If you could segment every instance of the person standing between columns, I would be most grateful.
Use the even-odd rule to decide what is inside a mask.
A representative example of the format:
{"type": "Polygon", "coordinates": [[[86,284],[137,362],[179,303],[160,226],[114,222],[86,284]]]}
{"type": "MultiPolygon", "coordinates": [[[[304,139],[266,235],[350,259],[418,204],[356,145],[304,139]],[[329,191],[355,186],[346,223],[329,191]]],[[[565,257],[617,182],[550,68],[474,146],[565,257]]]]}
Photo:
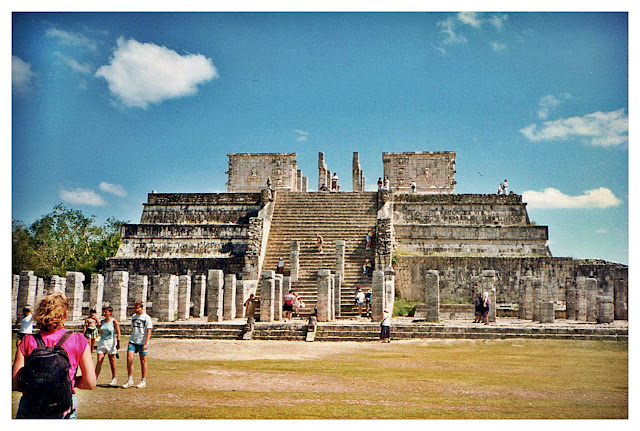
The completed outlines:
{"type": "Polygon", "coordinates": [[[128,379],[122,388],[129,388],[134,386],[133,375],[133,364],[134,354],[138,353],[140,357],[141,369],[141,382],[135,387],[140,388],[146,388],[147,363],[148,345],[151,337],[152,323],[150,316],[144,312],[142,303],[136,302],[134,306],[134,313],[131,324],[131,334],[127,350],[127,363],[128,379]]]}
{"type": "Polygon", "coordinates": [[[487,292],[483,292],[482,299],[483,308],[482,309],[482,319],[484,320],[484,324],[488,326],[488,315],[490,307],[491,302],[489,296],[487,292]]]}
{"type": "Polygon", "coordinates": [[[391,315],[387,309],[384,309],[383,314],[383,318],[380,324],[381,326],[380,340],[383,342],[389,343],[390,341],[390,327],[391,315]]]}
{"type": "Polygon", "coordinates": [[[98,336],[98,328],[99,322],[97,316],[97,311],[94,309],[90,309],[89,316],[85,320],[83,326],[83,332],[85,336],[90,342],[90,351],[93,352],[98,336]]]}
{"type": "Polygon", "coordinates": [[[251,325],[255,323],[255,315],[256,301],[255,296],[252,292],[249,297],[244,303],[245,309],[246,310],[245,314],[247,318],[247,324],[251,325]]]}
{"type": "Polygon", "coordinates": [[[334,172],[332,177],[331,180],[331,190],[333,191],[337,191],[338,189],[338,177],[337,173],[334,172]]]}
{"type": "Polygon", "coordinates": [[[383,187],[383,182],[381,177],[380,176],[377,182],[378,190],[381,190],[383,187]]]}
{"type": "Polygon", "coordinates": [[[417,186],[415,181],[412,181],[411,184],[411,189],[412,193],[416,193],[416,188],[417,186]]]}
{"type": "Polygon", "coordinates": [[[294,303],[296,299],[296,296],[291,289],[286,295],[284,295],[283,307],[284,317],[284,321],[286,322],[288,317],[290,323],[292,320],[292,316],[294,303]]]}
{"type": "Polygon", "coordinates": [[[284,274],[284,269],[285,263],[284,258],[280,257],[277,265],[276,272],[278,274],[284,274]]]}
{"type": "Polygon", "coordinates": [[[390,190],[390,181],[388,177],[385,177],[384,187],[386,190],[390,190]]]}

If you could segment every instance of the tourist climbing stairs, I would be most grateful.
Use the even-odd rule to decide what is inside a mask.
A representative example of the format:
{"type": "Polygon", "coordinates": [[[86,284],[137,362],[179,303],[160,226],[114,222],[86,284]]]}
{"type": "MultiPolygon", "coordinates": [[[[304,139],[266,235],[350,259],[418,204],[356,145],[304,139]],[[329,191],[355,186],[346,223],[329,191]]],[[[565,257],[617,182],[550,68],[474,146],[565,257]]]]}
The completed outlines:
{"type": "Polygon", "coordinates": [[[336,240],[345,240],[345,263],[344,278],[341,289],[341,317],[354,316],[358,314],[353,306],[355,287],[360,286],[365,290],[371,288],[371,277],[363,277],[362,266],[366,258],[375,263],[375,234],[370,250],[366,249],[365,235],[370,231],[375,231],[378,206],[377,192],[282,192],[277,194],[265,258],[262,270],[276,270],[278,262],[281,257],[285,259],[285,275],[290,274],[290,261],[291,241],[297,240],[300,245],[298,282],[292,282],[292,289],[301,296],[305,305],[300,311],[300,317],[305,317],[314,311],[317,300],[317,274],[319,269],[328,269],[335,275],[336,267],[336,240]],[[323,253],[319,253],[315,243],[317,232],[324,238],[323,253]]]}

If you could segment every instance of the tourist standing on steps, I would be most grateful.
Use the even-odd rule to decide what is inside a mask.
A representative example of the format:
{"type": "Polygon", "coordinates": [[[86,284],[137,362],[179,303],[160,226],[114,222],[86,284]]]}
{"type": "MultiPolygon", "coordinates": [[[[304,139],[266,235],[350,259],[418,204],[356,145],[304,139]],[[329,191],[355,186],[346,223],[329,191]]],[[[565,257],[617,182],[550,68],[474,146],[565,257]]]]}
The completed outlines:
{"type": "Polygon", "coordinates": [[[363,309],[363,308],[365,304],[365,297],[364,292],[360,289],[362,288],[358,287],[356,293],[355,298],[356,306],[358,307],[359,313],[359,317],[362,317],[363,309]]]}
{"type": "Polygon", "coordinates": [[[321,255],[323,252],[323,246],[324,240],[322,236],[318,233],[316,235],[316,246],[318,250],[318,251],[321,255]]]}
{"type": "Polygon", "coordinates": [[[135,387],[140,388],[146,388],[147,362],[148,347],[151,336],[152,324],[150,316],[144,312],[142,303],[136,302],[134,306],[134,312],[131,323],[131,334],[127,350],[127,362],[128,380],[123,386],[124,389],[134,386],[133,375],[133,362],[135,353],[139,354],[141,366],[141,382],[135,387]]]}
{"type": "Polygon", "coordinates": [[[366,250],[370,250],[371,247],[373,234],[374,234],[373,231],[369,231],[366,236],[365,238],[366,244],[366,250]]]}
{"type": "Polygon", "coordinates": [[[284,315],[283,318],[286,323],[288,317],[290,323],[292,321],[292,317],[293,307],[296,297],[292,290],[288,290],[290,291],[284,296],[283,311],[284,315]]]}
{"type": "Polygon", "coordinates": [[[390,329],[391,315],[387,309],[384,309],[383,314],[383,318],[380,324],[381,326],[380,340],[383,342],[389,343],[390,341],[390,329]]]}
{"type": "Polygon", "coordinates": [[[121,337],[120,326],[117,320],[112,317],[113,312],[113,308],[110,306],[104,308],[103,313],[104,317],[99,330],[101,335],[98,341],[97,354],[97,361],[95,369],[96,381],[100,374],[105,355],[108,355],[112,377],[109,386],[117,386],[116,369],[116,357],[118,349],[120,349],[120,339],[121,337]]]}
{"type": "Polygon", "coordinates": [[[372,266],[370,260],[367,258],[364,263],[362,267],[364,276],[367,278],[370,277],[371,273],[372,266]]]}
{"type": "Polygon", "coordinates": [[[388,177],[385,177],[384,187],[386,190],[390,190],[390,182],[388,177]]]}
{"type": "Polygon", "coordinates": [[[369,317],[371,312],[372,296],[372,290],[370,289],[369,288],[365,294],[365,301],[366,313],[369,317]]]}
{"type": "Polygon", "coordinates": [[[278,274],[284,274],[284,269],[285,263],[284,258],[280,257],[278,262],[276,272],[278,274]]]}
{"type": "Polygon", "coordinates": [[[328,189],[325,183],[324,182],[320,188],[320,191],[328,191],[328,189]]]}
{"type": "Polygon", "coordinates": [[[501,186],[503,195],[507,195],[508,193],[508,186],[507,179],[505,179],[501,186]]]}
{"type": "Polygon", "coordinates": [[[245,308],[245,314],[247,318],[247,324],[251,325],[255,323],[255,317],[256,301],[255,296],[252,292],[249,297],[245,302],[244,304],[245,308]]]}
{"type": "Polygon", "coordinates": [[[62,292],[56,292],[43,297],[38,305],[34,318],[40,330],[38,334],[26,334],[17,349],[12,369],[12,390],[24,392],[20,400],[16,418],[46,418],[77,419],[77,400],[75,394],[75,389],[81,389],[92,390],[96,384],[93,362],[87,339],[80,333],[73,333],[64,329],[64,323],[68,316],[68,299],[62,292]],[[71,395],[70,406],[66,410],[54,413],[45,413],[44,409],[47,409],[61,400],[55,393],[45,392],[34,394],[29,394],[23,386],[23,380],[32,380],[25,370],[25,364],[32,352],[37,348],[39,343],[39,338],[45,346],[50,347],[60,344],[67,354],[70,365],[68,374],[71,384],[71,395]],[[79,365],[81,372],[81,376],[75,376],[79,365]]]}
{"type": "Polygon", "coordinates": [[[295,297],[294,306],[294,311],[296,315],[296,317],[299,317],[299,310],[300,308],[304,308],[305,305],[300,295],[296,293],[294,293],[295,297]]]}
{"type": "Polygon", "coordinates": [[[412,193],[416,193],[416,188],[417,186],[415,181],[412,181],[411,184],[411,189],[412,193]]]}
{"type": "Polygon", "coordinates": [[[19,331],[17,335],[16,346],[20,345],[21,341],[25,335],[33,333],[34,320],[30,305],[26,305],[22,311],[22,317],[16,326],[19,326],[19,331]]]}
{"type": "Polygon", "coordinates": [[[379,177],[378,182],[377,180],[378,190],[381,190],[383,187],[383,182],[381,177],[379,177]]]}
{"type": "Polygon", "coordinates": [[[483,320],[485,325],[488,325],[488,315],[490,308],[490,306],[491,302],[487,292],[483,292],[482,299],[483,304],[482,313],[482,318],[483,320]]]}
{"type": "Polygon", "coordinates": [[[334,172],[332,177],[331,180],[331,190],[333,191],[337,191],[338,189],[338,177],[337,173],[334,172]]]}
{"type": "Polygon", "coordinates": [[[97,313],[95,309],[90,309],[90,313],[88,317],[84,320],[83,331],[84,335],[89,339],[90,345],[90,351],[93,352],[98,335],[98,328],[99,322],[97,317],[97,313]]]}

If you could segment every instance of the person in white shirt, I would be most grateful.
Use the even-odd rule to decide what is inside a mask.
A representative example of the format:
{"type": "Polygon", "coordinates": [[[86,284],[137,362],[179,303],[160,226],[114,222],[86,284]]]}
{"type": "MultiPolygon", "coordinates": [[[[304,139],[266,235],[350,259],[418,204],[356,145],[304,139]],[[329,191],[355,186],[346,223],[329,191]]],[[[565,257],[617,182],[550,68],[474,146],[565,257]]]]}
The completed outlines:
{"type": "Polygon", "coordinates": [[[127,363],[128,379],[122,388],[129,388],[134,386],[133,377],[133,362],[134,354],[138,353],[140,357],[141,369],[141,382],[135,387],[140,388],[145,388],[146,384],[148,347],[151,336],[152,322],[150,316],[144,312],[142,303],[136,302],[133,309],[135,313],[132,317],[131,328],[131,334],[127,350],[127,363]]]}
{"type": "Polygon", "coordinates": [[[19,322],[20,327],[19,331],[17,335],[17,340],[16,345],[19,346],[23,337],[28,334],[33,334],[33,327],[34,323],[33,319],[33,315],[31,311],[31,306],[27,305],[22,309],[23,315],[19,322]]]}

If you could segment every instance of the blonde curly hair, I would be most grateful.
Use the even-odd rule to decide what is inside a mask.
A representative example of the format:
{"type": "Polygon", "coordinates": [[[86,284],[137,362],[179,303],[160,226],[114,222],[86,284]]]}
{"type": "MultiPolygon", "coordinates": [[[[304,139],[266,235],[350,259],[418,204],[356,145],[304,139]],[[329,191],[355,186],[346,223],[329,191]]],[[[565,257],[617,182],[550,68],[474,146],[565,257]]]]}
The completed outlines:
{"type": "Polygon", "coordinates": [[[34,317],[41,331],[47,332],[51,332],[57,329],[64,327],[64,321],[67,317],[68,305],[68,300],[65,294],[61,292],[55,292],[42,298],[38,305],[37,310],[34,317]]]}

